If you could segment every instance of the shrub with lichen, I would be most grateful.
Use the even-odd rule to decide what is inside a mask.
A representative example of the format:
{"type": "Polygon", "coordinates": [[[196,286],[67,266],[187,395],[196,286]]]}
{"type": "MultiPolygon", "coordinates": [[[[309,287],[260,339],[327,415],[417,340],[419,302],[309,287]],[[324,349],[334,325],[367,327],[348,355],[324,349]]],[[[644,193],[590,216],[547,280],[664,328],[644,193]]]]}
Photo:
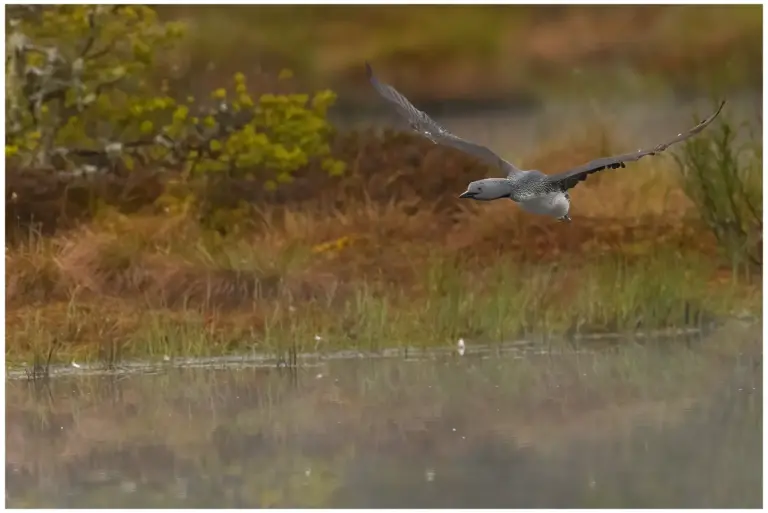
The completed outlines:
{"type": "Polygon", "coordinates": [[[325,114],[336,98],[332,91],[320,91],[313,95],[253,94],[243,73],[235,74],[233,87],[214,90],[208,98],[197,99],[178,91],[169,91],[166,81],[157,83],[155,70],[167,53],[184,35],[184,24],[160,21],[152,7],[135,5],[103,6],[62,5],[58,6],[13,6],[8,8],[9,25],[6,38],[6,165],[22,173],[26,169],[47,169],[61,177],[129,172],[139,167],[168,173],[167,189],[160,202],[163,210],[176,210],[196,204],[200,189],[214,176],[260,181],[268,190],[290,181],[294,172],[316,159],[330,175],[343,174],[344,164],[330,157],[329,138],[332,131],[325,114]]]}

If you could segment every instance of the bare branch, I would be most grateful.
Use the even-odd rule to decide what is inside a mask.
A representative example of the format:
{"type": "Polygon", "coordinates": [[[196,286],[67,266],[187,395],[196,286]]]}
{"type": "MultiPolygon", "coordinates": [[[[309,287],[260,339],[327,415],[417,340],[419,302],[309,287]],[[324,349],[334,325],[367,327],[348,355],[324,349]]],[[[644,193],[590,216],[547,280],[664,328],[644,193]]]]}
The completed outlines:
{"type": "Polygon", "coordinates": [[[88,53],[92,47],[96,40],[97,36],[97,29],[95,21],[96,14],[98,7],[94,6],[90,11],[88,15],[88,21],[90,33],[82,49],[79,53],[80,58],[86,58],[88,53]]]}
{"type": "Polygon", "coordinates": [[[88,59],[96,60],[112,52],[117,44],[117,40],[113,39],[108,43],[106,47],[90,55],[88,59]]]}

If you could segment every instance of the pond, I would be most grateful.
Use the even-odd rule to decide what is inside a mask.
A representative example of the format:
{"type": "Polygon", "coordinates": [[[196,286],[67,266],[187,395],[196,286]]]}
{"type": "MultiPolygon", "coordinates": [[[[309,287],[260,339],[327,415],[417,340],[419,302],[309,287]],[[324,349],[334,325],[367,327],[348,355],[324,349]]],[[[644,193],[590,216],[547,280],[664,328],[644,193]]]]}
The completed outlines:
{"type": "Polygon", "coordinates": [[[625,341],[615,344],[564,344],[547,350],[440,352],[404,357],[306,360],[297,369],[236,365],[214,368],[157,367],[153,372],[62,376],[43,381],[12,379],[6,381],[6,506],[11,507],[489,507],[760,507],[762,494],[762,352],[760,328],[742,326],[691,339],[625,341]]]}

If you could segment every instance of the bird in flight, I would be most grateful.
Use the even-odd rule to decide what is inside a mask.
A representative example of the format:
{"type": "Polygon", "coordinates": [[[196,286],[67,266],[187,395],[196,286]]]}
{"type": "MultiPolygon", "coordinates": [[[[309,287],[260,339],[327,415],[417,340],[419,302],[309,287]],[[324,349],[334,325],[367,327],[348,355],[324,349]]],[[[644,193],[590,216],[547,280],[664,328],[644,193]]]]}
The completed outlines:
{"type": "Polygon", "coordinates": [[[716,112],[691,129],[653,148],[615,156],[599,158],[561,173],[548,175],[536,170],[523,170],[499,156],[487,147],[463,139],[451,133],[433,120],[424,112],[418,109],[404,96],[393,87],[378,80],[375,76],[370,64],[366,62],[367,76],[375,90],[397,110],[399,114],[407,120],[411,128],[434,143],[449,146],[471,155],[497,168],[506,174],[506,178],[487,178],[471,182],[459,198],[466,198],[478,201],[488,201],[505,198],[515,201],[527,212],[550,216],[562,221],[569,221],[570,199],[568,191],[593,173],[606,169],[625,168],[625,163],[636,161],[643,157],[660,153],[672,145],[685,140],[699,133],[715,119],[725,105],[725,101],[721,102],[716,112]]]}

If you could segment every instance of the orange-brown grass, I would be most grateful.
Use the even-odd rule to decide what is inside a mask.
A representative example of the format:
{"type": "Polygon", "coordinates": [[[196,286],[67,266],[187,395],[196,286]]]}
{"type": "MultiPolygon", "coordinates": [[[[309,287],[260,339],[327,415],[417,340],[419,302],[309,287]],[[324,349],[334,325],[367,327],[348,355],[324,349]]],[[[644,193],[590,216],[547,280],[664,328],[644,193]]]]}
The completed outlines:
{"type": "Polygon", "coordinates": [[[8,250],[6,299],[11,306],[53,297],[65,300],[71,290],[108,296],[143,295],[148,302],[161,301],[169,305],[180,305],[184,299],[194,303],[237,304],[254,295],[257,284],[261,296],[272,296],[277,283],[289,279],[295,292],[321,287],[325,276],[338,281],[355,281],[375,274],[402,279],[434,253],[482,265],[508,253],[523,261],[555,262],[565,255],[589,260],[593,252],[643,256],[658,242],[684,249],[694,249],[713,254],[716,248],[707,232],[692,219],[667,219],[644,215],[628,219],[605,208],[594,216],[575,215],[573,224],[565,224],[524,213],[509,203],[469,204],[450,216],[426,207],[412,213],[400,204],[385,205],[350,199],[345,210],[319,213],[309,209],[293,210],[278,208],[265,210],[253,228],[242,235],[223,237],[206,231],[191,219],[180,217],[115,215],[52,238],[36,239],[8,250]]]}
{"type": "MultiPolygon", "coordinates": [[[[628,264],[648,258],[661,246],[666,251],[697,251],[714,256],[714,245],[694,222],[664,223],[659,218],[643,220],[578,217],[569,225],[519,213],[512,205],[496,204],[469,207],[450,217],[425,208],[410,215],[398,204],[383,205],[360,201],[332,214],[320,215],[310,210],[267,210],[255,228],[236,236],[223,237],[204,231],[191,219],[134,216],[100,220],[76,230],[9,250],[6,256],[7,354],[19,359],[56,339],[61,353],[85,358],[115,356],[111,343],[120,346],[119,354],[159,354],[162,350],[143,351],[140,345],[163,345],[151,339],[159,333],[194,340],[187,351],[207,354],[251,347],[274,349],[264,341],[269,337],[289,337],[302,321],[316,330],[340,330],[352,338],[371,326],[361,327],[361,316],[378,307],[404,313],[390,314],[416,327],[418,309],[449,323],[450,316],[439,303],[465,286],[470,297],[482,298],[499,293],[494,276],[499,260],[544,269],[529,277],[526,285],[543,289],[518,313],[536,318],[538,309],[565,308],[579,297],[590,278],[582,270],[612,255],[628,264]],[[554,265],[553,272],[540,267],[554,265]]],[[[467,319],[455,328],[445,325],[447,332],[488,335],[467,319]]],[[[524,329],[536,330],[534,319],[524,329]]]]}

